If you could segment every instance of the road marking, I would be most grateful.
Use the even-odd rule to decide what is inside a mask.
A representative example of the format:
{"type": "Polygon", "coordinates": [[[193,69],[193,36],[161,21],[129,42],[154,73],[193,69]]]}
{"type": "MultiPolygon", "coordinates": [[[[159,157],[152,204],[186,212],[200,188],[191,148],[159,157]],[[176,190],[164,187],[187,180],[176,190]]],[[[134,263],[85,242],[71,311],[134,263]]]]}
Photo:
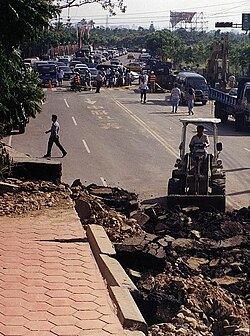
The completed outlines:
{"type": "Polygon", "coordinates": [[[92,101],[92,100],[88,98],[88,99],[85,100],[86,103],[91,104],[95,104],[96,102],[97,101],[92,101]]]}
{"type": "Polygon", "coordinates": [[[107,183],[105,179],[102,177],[100,177],[101,180],[104,187],[107,187],[107,183]]]}
{"type": "Polygon", "coordinates": [[[83,139],[82,141],[84,145],[87,152],[88,153],[90,154],[90,150],[85,140],[83,139]]]}
{"type": "Polygon", "coordinates": [[[77,123],[74,117],[72,116],[73,123],[74,123],[76,127],[77,125],[77,123]]]}
{"type": "Polygon", "coordinates": [[[69,107],[68,103],[66,99],[64,99],[64,101],[67,107],[69,108],[69,107]]]}
{"type": "Polygon", "coordinates": [[[120,107],[132,118],[140,125],[149,133],[150,133],[152,137],[153,137],[166,149],[174,156],[177,158],[179,157],[179,153],[170,145],[168,144],[166,140],[149,127],[144,121],[137,116],[120,102],[114,98],[112,100],[120,107]]]}
{"type": "Polygon", "coordinates": [[[8,146],[11,146],[12,140],[12,135],[9,136],[8,146]]]}
{"type": "Polygon", "coordinates": [[[247,151],[250,152],[250,149],[246,148],[243,148],[247,151]]]}

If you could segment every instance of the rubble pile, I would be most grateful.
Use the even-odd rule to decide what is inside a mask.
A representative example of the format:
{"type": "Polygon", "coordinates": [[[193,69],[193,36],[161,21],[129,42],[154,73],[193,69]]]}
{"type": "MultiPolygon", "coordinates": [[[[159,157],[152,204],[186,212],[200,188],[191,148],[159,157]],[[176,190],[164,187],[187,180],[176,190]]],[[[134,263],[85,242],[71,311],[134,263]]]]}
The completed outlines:
{"type": "Polygon", "coordinates": [[[137,196],[135,194],[131,194],[120,188],[111,188],[99,187],[93,184],[86,187],[82,185],[80,181],[76,179],[71,187],[72,193],[72,197],[75,201],[76,206],[75,207],[78,214],[84,227],[90,224],[98,224],[104,227],[110,240],[117,243],[120,242],[129,237],[141,234],[142,230],[140,226],[135,219],[127,217],[124,213],[130,213],[131,210],[138,208],[137,196]]]}
{"type": "Polygon", "coordinates": [[[138,288],[140,294],[135,299],[149,326],[149,336],[156,336],[166,335],[171,336],[185,335],[190,336],[218,336],[222,335],[241,336],[249,335],[249,305],[250,301],[249,288],[249,255],[250,209],[245,208],[226,214],[202,212],[196,208],[178,209],[171,211],[164,209],[158,204],[150,205],[139,205],[134,194],[130,197],[127,192],[120,189],[118,194],[112,188],[98,187],[92,185],[88,187],[78,186],[78,194],[72,189],[78,200],[82,199],[89,208],[89,216],[83,220],[84,225],[93,223],[103,225],[115,247],[117,252],[118,259],[138,288]],[[119,197],[123,203],[123,212],[128,213],[128,217],[116,211],[120,207],[119,197]],[[110,207],[106,204],[113,205],[116,209],[110,207]],[[131,207],[131,198],[134,204],[131,207]]]}
{"type": "Polygon", "coordinates": [[[202,212],[197,209],[177,209],[173,212],[163,209],[157,204],[139,211],[139,219],[145,214],[142,226],[145,232],[142,236],[125,239],[122,244],[115,246],[121,263],[134,281],[140,292],[140,297],[137,303],[150,327],[150,336],[169,335],[221,335],[242,336],[249,335],[249,319],[250,287],[249,283],[250,265],[249,239],[250,227],[250,208],[223,214],[202,212]]]}
{"type": "Polygon", "coordinates": [[[0,182],[0,215],[3,216],[24,215],[28,213],[52,207],[63,208],[72,207],[71,192],[69,188],[65,184],[56,185],[51,182],[43,181],[27,181],[14,178],[9,178],[0,182]]]}

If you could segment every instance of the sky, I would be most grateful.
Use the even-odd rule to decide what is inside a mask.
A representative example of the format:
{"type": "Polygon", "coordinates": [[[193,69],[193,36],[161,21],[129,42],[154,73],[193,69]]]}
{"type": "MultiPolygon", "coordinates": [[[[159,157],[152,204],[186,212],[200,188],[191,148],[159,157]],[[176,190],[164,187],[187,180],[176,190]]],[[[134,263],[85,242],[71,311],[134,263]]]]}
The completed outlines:
{"type": "MultiPolygon", "coordinates": [[[[68,10],[64,10],[61,16],[65,22],[69,15],[72,24],[79,22],[83,18],[87,20],[94,20],[96,26],[112,27],[123,26],[129,28],[138,28],[139,25],[147,29],[152,22],[156,29],[171,28],[170,19],[170,11],[179,12],[196,12],[193,21],[197,21],[191,25],[204,30],[215,30],[215,22],[231,22],[241,24],[242,13],[250,13],[250,0],[236,1],[238,0],[211,0],[207,1],[201,0],[194,0],[190,1],[184,0],[124,0],[124,3],[127,7],[126,13],[122,13],[117,9],[117,15],[112,17],[98,4],[87,4],[77,8],[75,7],[68,10]]],[[[233,29],[236,32],[244,32],[240,29],[233,29]]],[[[226,31],[231,29],[221,28],[226,31]]],[[[185,23],[181,26],[185,27],[185,23]]],[[[190,27],[188,24],[186,27],[190,27]]]]}

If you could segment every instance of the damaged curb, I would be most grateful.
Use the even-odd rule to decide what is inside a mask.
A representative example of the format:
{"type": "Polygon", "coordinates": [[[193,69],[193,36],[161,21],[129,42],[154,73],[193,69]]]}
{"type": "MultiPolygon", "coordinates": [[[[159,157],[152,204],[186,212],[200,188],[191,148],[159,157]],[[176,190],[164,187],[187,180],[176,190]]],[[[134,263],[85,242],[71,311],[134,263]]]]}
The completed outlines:
{"type": "Polygon", "coordinates": [[[92,224],[87,226],[86,234],[91,248],[103,277],[107,282],[108,289],[111,297],[117,307],[117,315],[124,329],[129,331],[128,335],[133,336],[144,336],[148,334],[148,328],[146,323],[134,300],[132,295],[136,295],[138,291],[136,287],[124,270],[120,264],[115,258],[116,256],[116,252],[103,227],[95,224],[92,224]]]}

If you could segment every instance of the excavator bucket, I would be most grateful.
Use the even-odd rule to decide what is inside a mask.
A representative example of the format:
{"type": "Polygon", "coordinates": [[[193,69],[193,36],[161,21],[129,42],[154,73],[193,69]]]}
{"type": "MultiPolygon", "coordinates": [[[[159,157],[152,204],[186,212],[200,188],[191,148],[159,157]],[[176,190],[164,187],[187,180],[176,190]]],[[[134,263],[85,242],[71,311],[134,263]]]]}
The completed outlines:
{"type": "Polygon", "coordinates": [[[182,208],[194,206],[195,207],[199,207],[200,210],[207,211],[212,211],[225,212],[225,196],[223,195],[170,195],[168,196],[167,197],[167,206],[169,209],[173,209],[177,206],[180,206],[182,208]]]}

